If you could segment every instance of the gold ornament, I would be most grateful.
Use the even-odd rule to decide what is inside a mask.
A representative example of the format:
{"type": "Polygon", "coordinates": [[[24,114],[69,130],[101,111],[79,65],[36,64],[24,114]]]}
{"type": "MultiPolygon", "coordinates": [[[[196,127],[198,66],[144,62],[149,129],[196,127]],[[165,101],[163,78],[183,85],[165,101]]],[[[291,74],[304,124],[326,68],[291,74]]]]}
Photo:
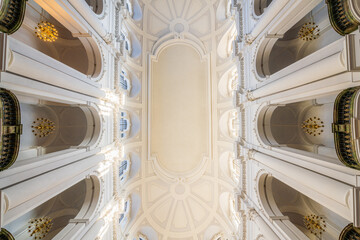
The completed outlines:
{"type": "Polygon", "coordinates": [[[55,131],[55,126],[54,122],[48,119],[44,118],[37,118],[36,121],[34,121],[32,126],[30,127],[34,129],[31,131],[35,134],[34,135],[40,138],[45,137],[51,134],[55,131]]]}
{"type": "Polygon", "coordinates": [[[53,223],[52,224],[52,219],[49,217],[46,216],[44,217],[32,219],[29,221],[28,232],[32,238],[36,240],[41,239],[42,239],[48,234],[52,227],[53,223]]]}
{"type": "Polygon", "coordinates": [[[54,25],[49,22],[45,21],[40,21],[35,28],[36,32],[35,33],[38,38],[46,42],[54,42],[58,37],[58,30],[56,29],[54,25]]]}
{"type": "Polygon", "coordinates": [[[320,30],[317,24],[316,26],[314,22],[307,22],[301,27],[298,33],[298,38],[304,41],[311,41],[317,39],[320,35],[320,30]]]}
{"type": "Polygon", "coordinates": [[[314,136],[321,135],[322,131],[323,132],[325,131],[321,128],[324,128],[324,123],[321,119],[317,117],[313,117],[306,120],[302,123],[302,129],[308,134],[314,136]]]}
{"type": "Polygon", "coordinates": [[[320,237],[326,230],[325,231],[326,225],[325,220],[321,217],[313,214],[309,214],[311,215],[304,216],[304,223],[306,228],[313,234],[318,237],[320,237]]]}

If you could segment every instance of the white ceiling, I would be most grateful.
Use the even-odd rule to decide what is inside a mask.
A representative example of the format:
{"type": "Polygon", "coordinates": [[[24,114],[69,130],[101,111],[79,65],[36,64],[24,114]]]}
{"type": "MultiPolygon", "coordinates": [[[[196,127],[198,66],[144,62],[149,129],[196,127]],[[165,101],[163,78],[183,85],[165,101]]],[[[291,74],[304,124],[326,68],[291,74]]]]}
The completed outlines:
{"type": "MultiPolygon", "coordinates": [[[[233,21],[225,18],[226,0],[138,0],[143,12],[143,21],[128,24],[142,43],[143,49],[142,61],[147,75],[149,108],[148,130],[143,137],[149,139],[148,148],[142,161],[142,170],[135,182],[131,183],[128,190],[139,193],[142,199],[141,208],[134,221],[130,222],[129,231],[135,233],[150,225],[157,233],[158,239],[179,240],[194,239],[205,240],[219,232],[231,233],[236,231],[229,217],[229,213],[221,209],[220,195],[231,196],[235,185],[229,176],[220,169],[218,156],[225,151],[231,151],[233,144],[229,141],[227,148],[217,146],[218,111],[215,99],[217,99],[217,88],[220,76],[233,66],[231,56],[225,59],[218,56],[218,44],[229,28],[233,25],[233,21]]],[[[231,96],[228,100],[231,106],[231,96]]]]}
{"type": "Polygon", "coordinates": [[[153,62],[151,78],[151,116],[150,131],[151,135],[150,144],[150,154],[157,158],[162,167],[173,173],[184,173],[189,172],[198,166],[204,156],[209,156],[209,97],[207,66],[206,62],[201,62],[200,55],[190,46],[178,44],[167,48],[161,52],[157,62],[153,62]]]}

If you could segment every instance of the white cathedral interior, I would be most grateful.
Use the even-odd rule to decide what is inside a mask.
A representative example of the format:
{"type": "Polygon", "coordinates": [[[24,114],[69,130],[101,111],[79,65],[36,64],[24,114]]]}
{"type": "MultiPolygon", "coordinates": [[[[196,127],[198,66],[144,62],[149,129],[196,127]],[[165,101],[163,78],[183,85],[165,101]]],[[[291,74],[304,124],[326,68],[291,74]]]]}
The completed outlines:
{"type": "Polygon", "coordinates": [[[0,240],[307,240],[360,240],[360,0],[0,0],[0,240]]]}

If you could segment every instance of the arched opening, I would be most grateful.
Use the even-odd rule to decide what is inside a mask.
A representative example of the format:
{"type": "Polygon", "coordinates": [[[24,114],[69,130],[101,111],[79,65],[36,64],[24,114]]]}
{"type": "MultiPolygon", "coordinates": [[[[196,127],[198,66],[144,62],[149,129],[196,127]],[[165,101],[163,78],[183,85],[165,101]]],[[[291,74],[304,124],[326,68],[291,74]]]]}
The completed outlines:
{"type": "Polygon", "coordinates": [[[329,162],[341,165],[341,163],[336,156],[335,145],[332,126],[333,120],[334,104],[337,94],[332,94],[313,99],[279,105],[267,106],[260,111],[258,122],[259,135],[263,142],[268,145],[278,147],[288,151],[299,153],[303,155],[315,157],[329,162]]]}
{"type": "Polygon", "coordinates": [[[233,183],[239,183],[240,179],[241,170],[240,165],[240,160],[235,158],[235,154],[233,152],[227,151],[221,154],[219,158],[220,166],[220,167],[224,174],[230,178],[235,182],[233,183]]]}
{"type": "Polygon", "coordinates": [[[100,15],[103,11],[104,5],[103,1],[105,0],[85,0],[85,1],[89,6],[94,13],[98,15],[100,15]]]}
{"type": "Polygon", "coordinates": [[[122,111],[120,112],[119,129],[119,138],[120,140],[124,140],[128,138],[129,136],[130,131],[131,127],[131,121],[129,113],[126,111],[122,111]]]}
{"type": "Polygon", "coordinates": [[[130,157],[129,156],[125,156],[127,157],[125,158],[120,162],[119,167],[119,179],[120,183],[124,183],[128,178],[130,173],[131,165],[130,157]]]}
{"type": "Polygon", "coordinates": [[[237,90],[238,86],[238,71],[236,67],[233,67],[227,71],[221,76],[218,86],[219,91],[222,96],[226,98],[231,98],[233,94],[233,91],[237,90]]]}
{"type": "Polygon", "coordinates": [[[273,219],[273,223],[285,233],[288,235],[289,239],[309,239],[313,240],[322,239],[338,239],[342,229],[350,222],[343,218],[326,207],[316,202],[307,196],[277,179],[264,173],[259,180],[259,189],[261,202],[267,214],[273,219]]]}
{"type": "Polygon", "coordinates": [[[7,230],[9,230],[17,240],[22,240],[29,239],[36,223],[35,220],[43,224],[42,230],[50,229],[45,234],[40,234],[42,231],[36,233],[32,236],[44,236],[41,238],[45,240],[54,239],[66,239],[66,233],[75,227],[81,219],[90,219],[94,213],[95,208],[98,203],[99,199],[100,184],[98,179],[93,176],[79,182],[33,209],[24,214],[20,217],[5,226],[7,230]],[[41,219],[51,220],[50,222],[42,221],[41,219]]]}
{"type": "Polygon", "coordinates": [[[222,58],[224,58],[224,59],[229,57],[232,56],[233,49],[234,45],[234,40],[236,39],[237,33],[236,25],[234,22],[233,24],[229,29],[222,37],[219,42],[217,50],[218,55],[222,58]]]}
{"type": "Polygon", "coordinates": [[[307,57],[341,38],[333,29],[329,21],[325,2],[322,2],[313,9],[292,27],[284,33],[283,37],[279,39],[273,38],[274,39],[265,38],[259,48],[256,59],[256,66],[257,74],[261,77],[269,76],[307,57]]]}
{"type": "Polygon", "coordinates": [[[120,72],[119,87],[120,91],[124,93],[128,96],[130,94],[132,86],[131,83],[131,79],[129,74],[128,71],[123,68],[122,68],[120,72]]]}
{"type": "Polygon", "coordinates": [[[272,0],[253,0],[254,12],[256,16],[259,16],[263,14],[267,7],[271,4],[272,0]]]}
{"type": "Polygon", "coordinates": [[[101,131],[101,121],[98,111],[93,107],[85,105],[73,105],[39,99],[22,95],[17,95],[20,103],[20,110],[22,121],[22,134],[20,140],[19,154],[17,160],[20,161],[41,156],[47,154],[53,155],[57,152],[72,148],[85,147],[91,147],[98,141],[101,131]]]}
{"type": "Polygon", "coordinates": [[[240,127],[240,120],[239,122],[240,117],[236,109],[232,109],[232,110],[225,111],[220,117],[219,124],[220,132],[227,138],[233,140],[237,139],[239,137],[240,127]]]}
{"type": "Polygon", "coordinates": [[[100,49],[96,42],[93,38],[85,37],[77,32],[79,30],[71,30],[77,33],[72,32],[60,22],[64,19],[57,19],[40,6],[33,0],[29,0],[27,3],[26,13],[24,22],[19,30],[8,38],[15,43],[9,47],[15,47],[21,49],[21,53],[27,56],[35,57],[39,62],[45,61],[46,58],[43,54],[55,60],[56,61],[50,60],[46,63],[51,65],[58,70],[64,71],[63,66],[56,62],[57,61],[73,69],[87,76],[90,76],[95,78],[99,76],[102,70],[102,61],[100,49]],[[39,53],[35,52],[34,50],[41,52],[39,53]]]}

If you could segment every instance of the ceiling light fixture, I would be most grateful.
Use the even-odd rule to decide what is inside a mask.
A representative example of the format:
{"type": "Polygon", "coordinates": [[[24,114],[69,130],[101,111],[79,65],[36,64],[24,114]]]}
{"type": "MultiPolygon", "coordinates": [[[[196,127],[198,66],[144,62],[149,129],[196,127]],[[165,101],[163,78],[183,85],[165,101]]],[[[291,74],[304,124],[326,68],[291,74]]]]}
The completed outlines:
{"type": "Polygon", "coordinates": [[[36,32],[35,33],[38,38],[46,42],[53,42],[57,40],[58,38],[58,31],[55,27],[54,25],[47,21],[40,21],[35,28],[36,32]]]}

